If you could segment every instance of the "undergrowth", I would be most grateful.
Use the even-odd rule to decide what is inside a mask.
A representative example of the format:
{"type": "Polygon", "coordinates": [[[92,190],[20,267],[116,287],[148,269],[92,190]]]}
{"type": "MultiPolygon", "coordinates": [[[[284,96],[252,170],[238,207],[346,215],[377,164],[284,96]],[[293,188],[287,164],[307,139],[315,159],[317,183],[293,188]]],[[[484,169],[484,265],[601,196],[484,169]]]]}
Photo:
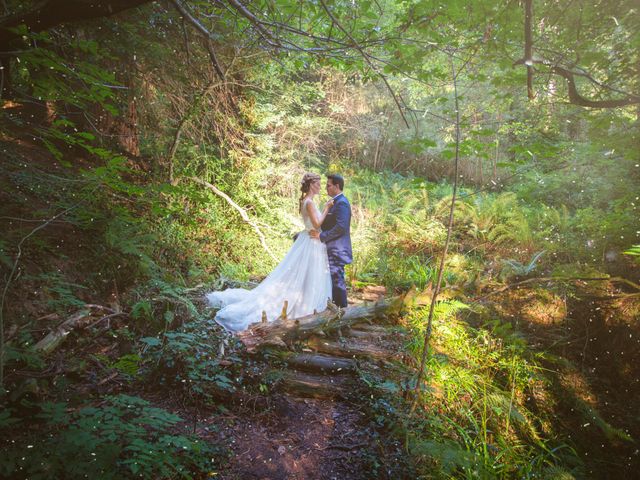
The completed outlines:
{"type": "MultiPolygon", "coordinates": [[[[549,382],[538,355],[532,352],[524,336],[507,323],[497,320],[489,321],[478,327],[473,327],[457,318],[468,306],[454,299],[437,304],[425,385],[420,386],[416,410],[412,413],[409,395],[397,396],[401,391],[412,392],[414,387],[406,378],[412,378],[412,370],[400,367],[394,379],[369,377],[368,382],[375,387],[370,407],[381,428],[388,430],[405,445],[418,478],[436,478],[441,479],[582,478],[585,470],[573,446],[562,439],[561,432],[553,430],[553,417],[545,418],[543,412],[532,410],[530,399],[535,389],[548,388],[549,382]]],[[[417,362],[426,325],[427,307],[413,307],[404,319],[408,333],[407,351],[417,362]]]]}
{"type": "MultiPolygon", "coordinates": [[[[39,428],[37,432],[16,436],[11,440],[5,437],[2,457],[0,459],[0,472],[4,477],[40,479],[63,478],[75,479],[86,478],[116,479],[125,478],[193,478],[197,472],[215,472],[217,468],[216,457],[221,458],[222,450],[185,432],[184,422],[180,417],[163,409],[154,407],[142,398],[125,395],[106,396],[99,404],[75,408],[63,402],[52,403],[48,402],[30,405],[39,428]]],[[[3,411],[0,417],[0,427],[16,429],[27,422],[13,416],[11,409],[3,411]]]]}

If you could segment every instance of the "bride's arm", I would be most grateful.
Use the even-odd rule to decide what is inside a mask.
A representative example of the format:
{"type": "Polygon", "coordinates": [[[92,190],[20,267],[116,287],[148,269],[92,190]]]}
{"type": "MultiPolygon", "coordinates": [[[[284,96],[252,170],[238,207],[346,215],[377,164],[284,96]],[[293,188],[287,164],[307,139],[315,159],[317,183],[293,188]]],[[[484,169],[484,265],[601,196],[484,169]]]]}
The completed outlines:
{"type": "Polygon", "coordinates": [[[312,201],[308,201],[305,203],[305,207],[310,218],[313,226],[316,229],[320,229],[323,222],[333,202],[332,199],[326,203],[322,213],[319,218],[317,214],[318,213],[312,201]]]}

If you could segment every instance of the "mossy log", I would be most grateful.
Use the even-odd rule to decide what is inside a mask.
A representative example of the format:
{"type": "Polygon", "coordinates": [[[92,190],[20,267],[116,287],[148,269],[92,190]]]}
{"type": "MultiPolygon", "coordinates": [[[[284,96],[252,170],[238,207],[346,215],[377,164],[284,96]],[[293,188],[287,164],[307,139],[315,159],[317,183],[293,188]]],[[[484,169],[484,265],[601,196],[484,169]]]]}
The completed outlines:
{"type": "Polygon", "coordinates": [[[281,317],[269,323],[254,323],[246,330],[238,333],[239,338],[250,352],[265,345],[284,347],[294,341],[307,339],[314,334],[343,328],[364,321],[370,321],[392,313],[397,313],[403,305],[401,298],[396,297],[391,299],[379,301],[374,304],[354,306],[343,309],[330,305],[325,311],[294,319],[290,319],[281,317]]]}

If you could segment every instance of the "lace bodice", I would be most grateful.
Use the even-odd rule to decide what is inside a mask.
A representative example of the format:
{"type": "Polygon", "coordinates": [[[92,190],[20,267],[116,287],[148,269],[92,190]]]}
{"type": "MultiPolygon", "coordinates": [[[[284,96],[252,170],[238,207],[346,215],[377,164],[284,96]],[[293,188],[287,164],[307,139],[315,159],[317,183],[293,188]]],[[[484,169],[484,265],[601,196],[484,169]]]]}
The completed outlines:
{"type": "Polygon", "coordinates": [[[313,202],[313,201],[308,199],[303,202],[302,207],[302,217],[306,231],[311,231],[314,227],[310,217],[309,216],[306,205],[307,203],[311,203],[317,214],[318,219],[321,215],[317,206],[313,202]]]}

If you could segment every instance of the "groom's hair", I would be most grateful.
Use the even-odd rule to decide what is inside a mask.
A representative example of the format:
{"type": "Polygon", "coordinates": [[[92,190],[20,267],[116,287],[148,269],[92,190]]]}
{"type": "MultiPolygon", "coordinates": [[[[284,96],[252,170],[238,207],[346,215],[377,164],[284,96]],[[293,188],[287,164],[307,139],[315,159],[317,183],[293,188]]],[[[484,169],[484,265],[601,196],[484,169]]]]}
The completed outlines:
{"type": "Polygon", "coordinates": [[[344,190],[344,178],[339,174],[327,174],[327,179],[331,180],[331,181],[333,185],[337,185],[340,189],[340,190],[344,190]]]}

